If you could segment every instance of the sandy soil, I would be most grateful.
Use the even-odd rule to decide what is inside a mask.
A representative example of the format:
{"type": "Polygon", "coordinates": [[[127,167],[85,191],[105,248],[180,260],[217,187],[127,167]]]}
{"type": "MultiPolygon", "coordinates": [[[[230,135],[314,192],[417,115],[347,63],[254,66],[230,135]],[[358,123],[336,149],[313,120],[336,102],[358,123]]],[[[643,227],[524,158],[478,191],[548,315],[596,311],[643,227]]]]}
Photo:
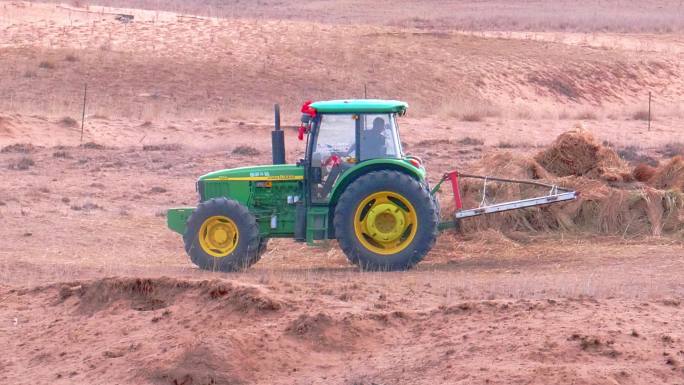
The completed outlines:
{"type": "MultiPolygon", "coordinates": [[[[398,273],[363,273],[351,266],[334,243],[313,249],[287,240],[272,241],[264,258],[245,273],[221,274],[197,270],[184,254],[180,237],[165,228],[164,209],[197,202],[193,184],[198,175],[220,168],[269,162],[270,103],[279,100],[289,112],[304,99],[354,95],[373,79],[372,96],[404,98],[413,105],[400,124],[407,150],[424,158],[432,181],[454,166],[466,171],[483,155],[501,151],[531,154],[568,129],[580,125],[618,150],[631,145],[657,162],[684,148],[682,133],[682,36],[675,30],[663,34],[541,31],[535,33],[498,31],[483,26],[478,32],[454,30],[456,21],[447,19],[439,30],[368,17],[359,26],[349,23],[353,3],[340,1],[333,21],[274,15],[279,5],[260,7],[272,13],[219,19],[196,19],[167,12],[73,7],[38,3],[0,2],[0,85],[0,150],[0,202],[0,370],[0,381],[11,384],[424,384],[447,383],[476,384],[679,384],[684,383],[683,250],[681,236],[600,236],[584,233],[444,233],[429,256],[413,271],[398,273]],[[646,122],[632,117],[648,90],[655,93],[657,118],[649,132],[646,122]],[[84,132],[85,146],[80,146],[80,102],[85,78],[91,95],[84,132]],[[239,145],[251,145],[260,155],[247,157],[232,152],[239,145]],[[134,13],[137,21],[123,25],[109,13],[134,13]],[[360,61],[349,51],[363,43],[360,61]],[[464,109],[478,118],[466,120],[464,109]]],[[[304,145],[293,138],[296,113],[288,112],[288,160],[300,158],[304,145]]]]}

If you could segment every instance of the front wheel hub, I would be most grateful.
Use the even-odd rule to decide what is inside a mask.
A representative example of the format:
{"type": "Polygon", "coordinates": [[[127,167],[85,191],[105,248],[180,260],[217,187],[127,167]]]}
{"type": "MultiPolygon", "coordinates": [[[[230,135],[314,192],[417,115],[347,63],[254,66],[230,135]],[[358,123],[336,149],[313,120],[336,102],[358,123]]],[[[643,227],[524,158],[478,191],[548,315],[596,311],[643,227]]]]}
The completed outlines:
{"type": "Polygon", "coordinates": [[[200,245],[204,251],[208,254],[218,258],[223,257],[234,251],[237,246],[239,236],[239,232],[234,221],[227,217],[223,216],[213,216],[208,218],[202,223],[198,236],[200,245]]]}

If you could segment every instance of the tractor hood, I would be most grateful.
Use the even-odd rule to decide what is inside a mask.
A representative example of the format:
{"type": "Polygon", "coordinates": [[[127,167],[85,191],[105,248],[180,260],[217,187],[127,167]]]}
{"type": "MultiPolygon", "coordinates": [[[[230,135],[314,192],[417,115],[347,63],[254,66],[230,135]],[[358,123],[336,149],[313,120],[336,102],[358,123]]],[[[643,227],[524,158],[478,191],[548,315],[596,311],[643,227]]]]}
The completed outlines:
{"type": "Polygon", "coordinates": [[[289,180],[302,180],[304,177],[304,169],[300,166],[288,164],[282,165],[268,165],[245,167],[221,170],[209,173],[204,175],[199,178],[200,181],[266,181],[289,180]]]}

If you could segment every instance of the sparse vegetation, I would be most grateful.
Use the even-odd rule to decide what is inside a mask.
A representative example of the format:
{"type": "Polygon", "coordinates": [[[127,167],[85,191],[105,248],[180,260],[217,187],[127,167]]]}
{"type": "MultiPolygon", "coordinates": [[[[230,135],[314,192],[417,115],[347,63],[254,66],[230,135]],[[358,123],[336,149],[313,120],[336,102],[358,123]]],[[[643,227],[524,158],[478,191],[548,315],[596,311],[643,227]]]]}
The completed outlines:
{"type": "Polygon", "coordinates": [[[79,59],[76,55],[72,54],[67,54],[64,60],[68,62],[77,62],[79,59]]]}
{"type": "Polygon", "coordinates": [[[260,151],[253,147],[245,145],[241,145],[236,147],[232,150],[232,154],[236,155],[247,156],[256,156],[260,155],[260,151]]]}

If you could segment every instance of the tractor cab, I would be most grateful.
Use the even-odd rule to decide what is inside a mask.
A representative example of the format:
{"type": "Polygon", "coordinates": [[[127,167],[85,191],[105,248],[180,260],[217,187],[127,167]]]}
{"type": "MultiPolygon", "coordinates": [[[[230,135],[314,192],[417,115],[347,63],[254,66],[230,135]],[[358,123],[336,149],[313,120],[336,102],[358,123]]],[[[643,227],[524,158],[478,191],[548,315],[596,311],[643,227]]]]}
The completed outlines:
{"type": "MultiPolygon", "coordinates": [[[[386,100],[336,100],[311,103],[307,102],[302,107],[302,125],[300,129],[300,140],[307,133],[306,159],[301,163],[309,168],[310,201],[315,204],[325,204],[330,201],[333,191],[341,177],[351,170],[367,161],[395,160],[402,161],[404,157],[398,131],[397,117],[405,114],[407,106],[405,102],[386,100]]],[[[419,159],[410,157],[405,160],[415,167],[420,167],[419,159]]]]}

